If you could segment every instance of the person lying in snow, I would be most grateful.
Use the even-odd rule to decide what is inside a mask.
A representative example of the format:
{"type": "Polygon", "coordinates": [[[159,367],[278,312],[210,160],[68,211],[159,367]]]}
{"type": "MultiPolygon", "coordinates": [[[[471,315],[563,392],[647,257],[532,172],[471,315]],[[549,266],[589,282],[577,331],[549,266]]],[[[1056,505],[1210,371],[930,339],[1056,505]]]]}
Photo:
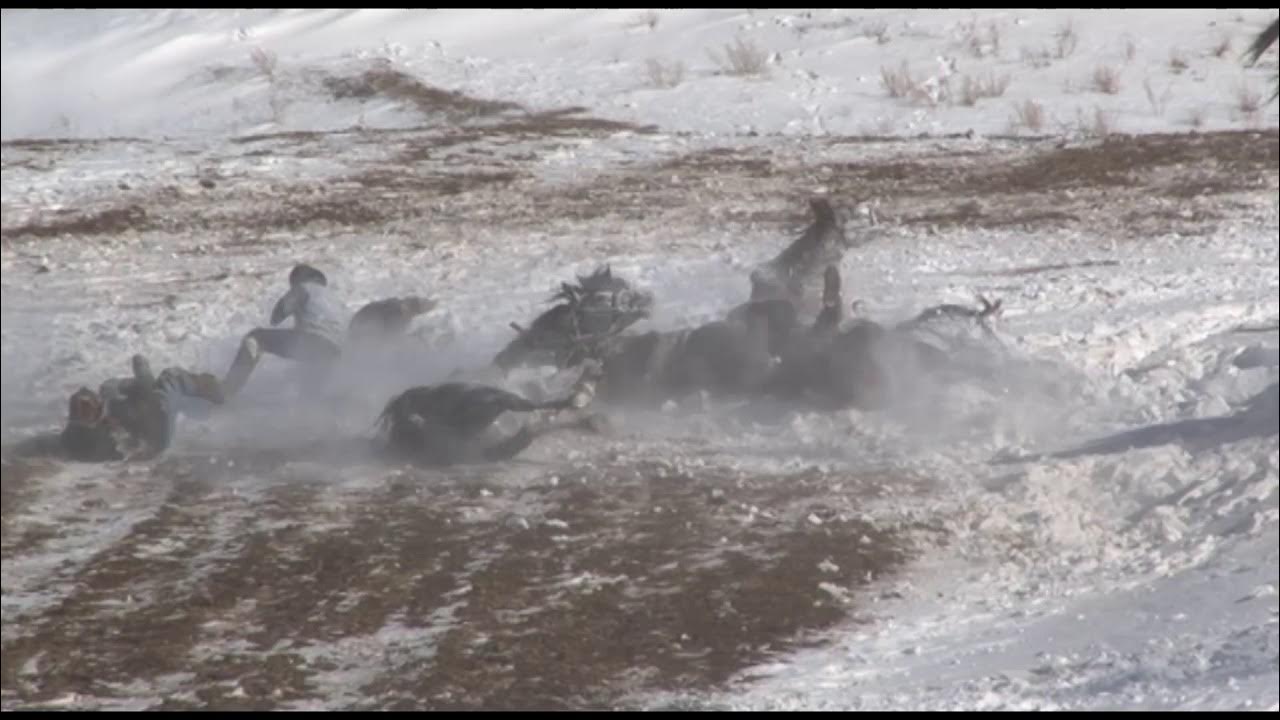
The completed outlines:
{"type": "Polygon", "coordinates": [[[207,417],[213,406],[223,404],[224,398],[218,379],[210,373],[194,373],[178,367],[167,368],[158,377],[154,375],[147,360],[141,354],[132,357],[133,377],[108,380],[95,392],[86,387],[79,388],[70,398],[67,423],[60,436],[61,449],[72,459],[87,462],[97,462],[125,459],[149,459],[166,451],[173,439],[177,416],[207,417]]]}

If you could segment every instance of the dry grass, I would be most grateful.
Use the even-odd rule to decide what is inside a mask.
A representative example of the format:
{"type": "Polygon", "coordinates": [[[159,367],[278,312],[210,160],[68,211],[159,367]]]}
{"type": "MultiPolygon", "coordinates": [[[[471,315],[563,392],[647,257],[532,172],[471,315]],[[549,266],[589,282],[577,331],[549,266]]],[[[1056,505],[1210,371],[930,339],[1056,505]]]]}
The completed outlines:
{"type": "Polygon", "coordinates": [[[353,98],[366,99],[380,96],[407,103],[414,106],[424,114],[442,113],[453,117],[476,117],[499,114],[521,109],[516,103],[478,99],[453,91],[449,91],[427,85],[415,78],[386,64],[379,64],[355,77],[327,77],[322,83],[335,99],[353,98]]]}
{"type": "Polygon", "coordinates": [[[1073,21],[1068,20],[1059,27],[1054,33],[1055,45],[1055,54],[1058,59],[1064,59],[1070,57],[1074,52],[1078,45],[1078,36],[1075,30],[1073,21]]]}
{"type": "Polygon", "coordinates": [[[885,66],[881,66],[881,77],[882,83],[889,97],[897,99],[910,96],[916,85],[911,75],[908,63],[904,60],[896,70],[885,66]]]}
{"type": "Polygon", "coordinates": [[[989,73],[984,77],[964,76],[961,81],[958,103],[964,106],[974,106],[978,100],[985,98],[993,98],[1002,96],[1010,84],[1010,77],[1006,75],[997,76],[993,73],[989,73]]]}
{"type": "Polygon", "coordinates": [[[1145,94],[1152,109],[1154,115],[1161,118],[1165,113],[1169,101],[1172,95],[1172,82],[1167,86],[1163,92],[1157,93],[1151,80],[1148,76],[1144,81],[1143,85],[1145,94]]]}
{"type": "Polygon", "coordinates": [[[275,81],[275,72],[278,66],[278,56],[272,51],[264,49],[260,47],[255,47],[250,52],[250,57],[252,62],[268,81],[275,81]]]}
{"type": "Polygon", "coordinates": [[[1214,45],[1211,49],[1211,54],[1215,57],[1220,59],[1225,57],[1231,52],[1233,45],[1232,37],[1228,34],[1224,33],[1214,45]]]}
{"type": "Polygon", "coordinates": [[[1115,131],[1115,121],[1111,114],[1094,104],[1092,114],[1082,108],[1075,108],[1075,120],[1055,119],[1058,130],[1064,135],[1079,137],[1105,138],[1115,131]]]}
{"type": "Polygon", "coordinates": [[[686,65],[681,61],[674,61],[668,64],[664,63],[658,59],[650,58],[645,63],[647,81],[650,86],[658,88],[672,88],[680,85],[684,78],[686,71],[686,65]]]}
{"type": "Polygon", "coordinates": [[[1245,80],[1236,85],[1233,95],[1233,107],[1240,117],[1251,122],[1255,122],[1259,119],[1263,100],[1261,93],[1245,80]]]}
{"type": "Polygon", "coordinates": [[[1105,94],[1113,95],[1118,93],[1120,89],[1120,73],[1113,66],[1101,65],[1096,67],[1091,77],[1092,88],[1097,92],[1105,94]]]}
{"type": "Polygon", "coordinates": [[[1034,133],[1042,132],[1047,122],[1047,113],[1043,105],[1031,99],[1028,99],[1014,106],[1015,113],[1012,124],[1015,131],[1020,128],[1024,128],[1034,133]]]}
{"type": "Polygon", "coordinates": [[[278,57],[275,52],[259,47],[254,47],[250,52],[250,60],[267,81],[269,94],[268,100],[273,121],[279,123],[282,119],[286,104],[277,72],[278,66],[278,57]]]}
{"type": "Polygon", "coordinates": [[[763,75],[767,70],[769,53],[753,41],[739,37],[732,43],[728,44],[724,47],[723,54],[718,54],[712,50],[707,51],[711,58],[726,74],[737,76],[750,76],[763,75]]]}
{"type": "Polygon", "coordinates": [[[995,20],[981,26],[975,19],[961,24],[961,44],[974,58],[981,58],[999,55],[1001,44],[1001,31],[995,20]]]}
{"type": "Polygon", "coordinates": [[[1132,37],[1125,37],[1123,50],[1126,63],[1131,63],[1135,60],[1137,51],[1136,43],[1132,37]]]}

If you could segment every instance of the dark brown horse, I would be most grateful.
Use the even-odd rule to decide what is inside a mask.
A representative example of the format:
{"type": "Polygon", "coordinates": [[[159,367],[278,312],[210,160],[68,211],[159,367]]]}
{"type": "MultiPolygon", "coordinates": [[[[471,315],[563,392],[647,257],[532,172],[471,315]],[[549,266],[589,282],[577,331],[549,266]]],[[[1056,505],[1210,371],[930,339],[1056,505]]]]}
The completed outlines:
{"type": "Polygon", "coordinates": [[[943,305],[928,309],[911,320],[890,328],[867,319],[856,319],[842,326],[842,301],[838,269],[830,266],[825,273],[824,306],[809,332],[797,334],[788,352],[764,386],[764,394],[808,403],[827,409],[851,407],[866,410],[883,409],[900,397],[911,386],[928,377],[942,379],[961,376],[966,370],[955,363],[946,351],[922,339],[916,330],[936,321],[955,318],[981,323],[987,332],[985,321],[998,312],[1001,304],[984,301],[978,310],[955,305],[943,305]]]}
{"type": "Polygon", "coordinates": [[[605,266],[586,276],[578,276],[576,284],[563,283],[560,290],[549,299],[556,305],[541,313],[527,328],[511,323],[518,335],[495,356],[494,363],[504,371],[523,365],[551,364],[563,368],[575,365],[587,358],[597,356],[603,343],[649,315],[653,304],[653,294],[632,287],[625,279],[613,275],[610,267],[605,266]]]}
{"type": "Polygon", "coordinates": [[[587,377],[594,381],[599,398],[610,404],[653,405],[703,392],[716,397],[746,396],[754,393],[767,378],[772,369],[771,336],[775,319],[770,314],[779,308],[766,302],[747,304],[733,319],[711,322],[689,329],[615,337],[605,344],[598,360],[586,370],[587,377]]]}
{"type": "Polygon", "coordinates": [[[568,422],[554,423],[535,429],[526,425],[512,436],[492,442],[486,440],[485,433],[502,414],[510,412],[528,413],[543,410],[563,411],[581,407],[585,403],[576,394],[564,399],[546,402],[533,402],[504,389],[472,383],[445,383],[437,385],[410,388],[390,400],[376,422],[387,438],[386,450],[395,457],[435,466],[511,459],[528,447],[537,436],[559,429],[596,429],[595,419],[590,416],[575,418],[568,422]]]}
{"type": "Polygon", "coordinates": [[[804,306],[807,286],[816,285],[821,269],[833,265],[838,265],[850,244],[830,202],[822,197],[809,201],[815,219],[801,236],[791,243],[775,257],[751,272],[751,300],[786,299],[800,307],[804,306]]]}
{"type": "MultiPolygon", "coordinates": [[[[835,333],[842,316],[839,271],[830,264],[824,274],[823,307],[812,328],[803,328],[798,321],[800,299],[788,291],[779,296],[762,296],[760,283],[754,281],[757,297],[732,309],[724,321],[715,321],[690,329],[614,338],[600,356],[602,361],[598,370],[599,395],[605,402],[654,404],[704,391],[715,397],[750,397],[762,391],[774,376],[776,363],[784,357],[808,354],[817,337],[827,337],[835,333]]],[[[810,272],[805,266],[818,250],[814,244],[820,232],[814,231],[783,253],[775,267],[787,267],[786,277],[801,280],[810,272]]],[[[831,210],[822,200],[814,205],[831,210]]]]}

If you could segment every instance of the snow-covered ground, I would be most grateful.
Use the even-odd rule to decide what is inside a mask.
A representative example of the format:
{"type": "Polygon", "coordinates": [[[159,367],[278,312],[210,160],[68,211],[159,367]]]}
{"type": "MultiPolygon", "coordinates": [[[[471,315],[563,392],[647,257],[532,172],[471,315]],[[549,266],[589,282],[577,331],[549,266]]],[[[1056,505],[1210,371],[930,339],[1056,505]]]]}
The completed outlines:
{"type": "Polygon", "coordinates": [[[1274,125],[1276,106],[1262,104],[1254,118],[1239,106],[1242,92],[1267,96],[1270,75],[1241,67],[1240,54],[1273,13],[1256,10],[1009,10],[825,10],[491,11],[478,16],[472,10],[316,11],[4,11],[3,137],[181,136],[272,129],[325,129],[402,126],[421,122],[392,100],[332,102],[317,91],[327,73],[382,60],[437,87],[541,109],[583,105],[599,116],[660,126],[669,131],[724,134],[751,132],[797,135],[907,134],[956,132],[1003,133],[1026,100],[1044,106],[1044,132],[1090,131],[1100,111],[1117,133],[1274,125]],[[916,103],[887,99],[881,70],[898,71],[904,62],[918,89],[916,103]],[[762,73],[735,77],[724,49],[740,40],[749,49],[739,57],[763,59],[762,73]],[[965,80],[988,80],[1008,81],[1001,95],[964,105],[965,80]],[[271,68],[250,58],[256,50],[275,60],[271,68]]]}
{"type": "Polygon", "coordinates": [[[643,706],[858,709],[941,708],[1267,708],[1280,704],[1280,490],[1275,406],[1278,268],[1276,102],[1266,103],[1277,53],[1246,70],[1238,56],[1274,10],[1078,11],[3,11],[2,422],[5,445],[58,423],[69,391],[124,373],[134,351],[162,363],[224,370],[242,333],[263,322],[295,260],[320,265],[349,304],[414,292],[443,301],[418,324],[423,349],[378,369],[348,368],[359,397],[334,418],[273,409],[287,393],[287,365],[264,360],[251,401],[213,422],[187,424],[172,458],[143,466],[4,466],[4,706],[446,706],[589,703],[599,680],[643,706]],[[559,282],[603,262],[657,294],[656,328],[685,327],[717,316],[746,296],[746,269],[777,252],[804,224],[808,196],[830,195],[859,244],[843,260],[846,294],[876,320],[900,320],[936,303],[1002,297],[1001,336],[1030,369],[1006,392],[958,385],[890,413],[619,413],[619,431],[603,441],[550,438],[507,467],[419,475],[344,458],[337,437],[362,433],[390,392],[484,364],[559,282]],[[745,627],[769,613],[806,613],[771,596],[839,610],[839,619],[776,621],[775,652],[722,662],[718,638],[702,638],[660,579],[668,561],[688,575],[683,593],[723,604],[745,627]],[[629,638],[627,627],[600,629],[596,592],[650,624],[666,649],[635,645],[635,667],[616,670],[591,638],[629,638]],[[764,73],[739,77],[709,56],[736,40],[762,52],[764,73]],[[882,534],[908,550],[882,567],[853,549],[860,541],[879,552],[882,534]],[[890,97],[881,78],[905,64],[918,85],[903,98],[890,97]],[[655,550],[650,507],[685,524],[655,550]],[[541,655],[503,623],[544,633],[562,653],[541,655]],[[966,86],[1008,78],[1002,96],[966,101],[966,86]],[[738,551],[760,578],[715,574],[738,551]],[[318,439],[337,449],[319,460],[287,451],[318,439]],[[1136,430],[1121,446],[1050,455],[1136,430]],[[823,642],[797,650],[785,634],[813,630],[823,642]],[[566,692],[546,667],[585,673],[566,692]],[[466,543],[422,530],[423,522],[456,527],[466,543]],[[597,557],[576,538],[588,538],[626,561],[597,557]],[[768,558],[806,563],[790,576],[768,558]],[[724,502],[693,505],[693,487],[724,502]],[[1268,387],[1273,401],[1242,409],[1268,387]]]}

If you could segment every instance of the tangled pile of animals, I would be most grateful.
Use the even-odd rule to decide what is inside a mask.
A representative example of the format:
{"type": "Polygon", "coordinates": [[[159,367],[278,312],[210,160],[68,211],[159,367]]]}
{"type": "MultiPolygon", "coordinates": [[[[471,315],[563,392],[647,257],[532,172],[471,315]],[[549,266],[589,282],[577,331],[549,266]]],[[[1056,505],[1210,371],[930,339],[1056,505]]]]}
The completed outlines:
{"type": "MultiPolygon", "coordinates": [[[[859,303],[845,304],[838,265],[850,244],[832,206],[825,198],[810,201],[814,220],[801,236],[750,274],[750,296],[721,319],[683,330],[634,332],[634,325],[652,315],[654,294],[614,274],[607,265],[560,287],[550,301],[554,304],[526,326],[512,322],[516,335],[484,370],[502,377],[519,367],[548,367],[577,375],[565,397],[535,400],[492,384],[451,378],[445,383],[407,388],[384,404],[372,445],[382,456],[434,466],[507,460],[516,456],[541,435],[556,430],[607,433],[609,425],[595,406],[650,407],[697,398],[764,400],[823,410],[850,408],[871,411],[887,408],[923,376],[942,383],[979,377],[992,370],[966,361],[928,330],[944,322],[976,327],[998,344],[987,323],[1002,310],[1000,304],[982,299],[978,308],[941,304],[905,322],[888,326],[863,317],[845,317],[859,303]],[[531,413],[547,411],[554,420],[493,440],[495,420],[506,413],[531,413]]],[[[264,352],[294,361],[305,392],[321,391],[341,356],[390,345],[437,302],[421,297],[396,297],[368,304],[346,322],[322,271],[301,263],[290,273],[290,289],[272,310],[271,327],[254,329],[244,337],[234,362],[223,378],[171,367],[156,376],[143,356],[133,356],[133,377],[108,380],[96,392],[82,387],[71,397],[65,427],[49,449],[74,461],[100,461],[156,457],[170,446],[177,415],[204,417],[226,405],[243,387],[264,352]],[[275,327],[293,316],[294,328],[275,327]]]]}

